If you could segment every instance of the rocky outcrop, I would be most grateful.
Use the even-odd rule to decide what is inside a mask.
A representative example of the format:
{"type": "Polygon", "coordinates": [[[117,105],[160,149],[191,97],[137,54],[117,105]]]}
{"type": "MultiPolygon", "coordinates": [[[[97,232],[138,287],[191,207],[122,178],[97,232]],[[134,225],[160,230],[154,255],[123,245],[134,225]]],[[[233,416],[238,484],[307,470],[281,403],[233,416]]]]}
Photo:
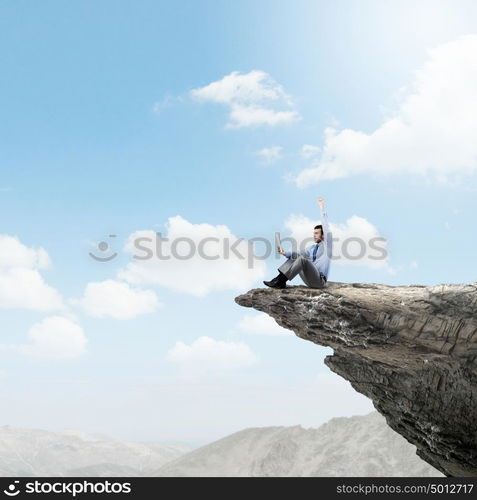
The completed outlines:
{"type": "Polygon", "coordinates": [[[371,398],[375,407],[386,419],[389,426],[417,447],[417,455],[447,476],[477,476],[477,282],[470,284],[426,286],[390,286],[378,284],[345,283],[329,282],[324,289],[313,289],[302,286],[295,286],[284,289],[254,289],[234,299],[239,305],[254,308],[270,315],[283,327],[294,331],[300,338],[333,348],[333,354],[325,358],[325,364],[333,371],[348,380],[357,391],[371,398]]]}

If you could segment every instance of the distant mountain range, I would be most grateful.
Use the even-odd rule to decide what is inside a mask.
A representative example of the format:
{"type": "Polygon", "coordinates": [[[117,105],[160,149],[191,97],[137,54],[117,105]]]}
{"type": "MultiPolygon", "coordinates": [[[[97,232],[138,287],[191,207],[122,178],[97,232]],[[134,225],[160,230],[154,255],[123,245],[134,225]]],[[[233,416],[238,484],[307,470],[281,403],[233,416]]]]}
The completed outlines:
{"type": "Polygon", "coordinates": [[[408,476],[443,477],[441,473],[419,458],[416,454],[416,448],[387,426],[385,419],[377,411],[364,416],[334,418],[317,428],[306,429],[300,426],[248,428],[185,454],[160,468],[154,475],[159,476],[302,476],[374,476],[408,476]]]}
{"type": "Polygon", "coordinates": [[[176,458],[191,449],[186,447],[136,443],[118,440],[105,436],[89,434],[73,431],[55,432],[33,429],[25,429],[2,425],[0,429],[0,476],[71,476],[82,477],[127,476],[132,477],[150,474],[164,464],[176,458]]]}
{"type": "Polygon", "coordinates": [[[6,426],[0,427],[0,476],[70,476],[83,477],[188,476],[374,476],[442,476],[442,474],[422,460],[415,454],[416,448],[387,426],[384,418],[377,411],[365,416],[344,417],[334,418],[317,428],[304,428],[298,425],[290,427],[266,427],[248,428],[193,450],[184,446],[173,446],[122,441],[105,436],[72,431],[55,432],[33,429],[23,429],[6,426]]]}

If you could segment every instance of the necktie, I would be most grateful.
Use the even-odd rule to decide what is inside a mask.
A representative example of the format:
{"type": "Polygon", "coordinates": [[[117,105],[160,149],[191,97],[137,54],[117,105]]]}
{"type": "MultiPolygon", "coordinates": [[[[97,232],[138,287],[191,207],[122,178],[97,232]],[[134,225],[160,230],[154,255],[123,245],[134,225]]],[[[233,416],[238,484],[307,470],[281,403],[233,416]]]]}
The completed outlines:
{"type": "Polygon", "coordinates": [[[319,244],[318,242],[315,246],[314,250],[313,251],[313,261],[312,259],[313,263],[316,259],[316,255],[318,248],[319,244]]]}

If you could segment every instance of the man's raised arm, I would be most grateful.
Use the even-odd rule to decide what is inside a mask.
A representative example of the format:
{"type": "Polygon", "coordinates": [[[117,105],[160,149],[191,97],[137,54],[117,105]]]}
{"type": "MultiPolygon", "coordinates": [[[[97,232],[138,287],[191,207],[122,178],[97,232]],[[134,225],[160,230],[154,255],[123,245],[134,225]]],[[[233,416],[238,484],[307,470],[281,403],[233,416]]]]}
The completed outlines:
{"type": "Polygon", "coordinates": [[[324,206],[325,200],[322,198],[318,198],[317,201],[320,207],[321,221],[323,228],[323,232],[326,239],[328,232],[330,232],[327,213],[324,206]]]}
{"type": "Polygon", "coordinates": [[[324,238],[323,239],[327,249],[327,253],[329,257],[331,257],[332,249],[332,236],[329,225],[328,220],[328,215],[324,206],[325,202],[324,198],[317,198],[317,202],[320,207],[321,222],[323,229],[323,234],[324,238]]]}

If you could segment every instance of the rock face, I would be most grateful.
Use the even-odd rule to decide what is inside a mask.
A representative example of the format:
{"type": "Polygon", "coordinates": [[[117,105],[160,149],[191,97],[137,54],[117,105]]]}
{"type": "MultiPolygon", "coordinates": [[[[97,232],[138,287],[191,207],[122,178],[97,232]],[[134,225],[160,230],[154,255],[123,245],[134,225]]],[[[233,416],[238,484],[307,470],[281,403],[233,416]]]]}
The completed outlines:
{"type": "Polygon", "coordinates": [[[354,477],[389,477],[393,476],[420,477],[439,477],[443,475],[416,456],[416,448],[388,427],[384,418],[377,411],[368,415],[334,418],[317,428],[304,428],[298,425],[290,427],[281,426],[248,428],[194,450],[162,466],[154,475],[170,477],[354,477]]]}
{"type": "Polygon", "coordinates": [[[333,371],[348,380],[357,391],[371,398],[375,407],[386,419],[389,426],[417,447],[417,455],[447,476],[477,476],[477,282],[470,284],[426,286],[415,285],[405,286],[329,282],[324,289],[313,289],[302,286],[288,287],[284,289],[254,289],[234,299],[239,305],[253,308],[271,315],[280,326],[294,331],[300,338],[333,348],[334,354],[325,358],[325,364],[333,371]]]}

